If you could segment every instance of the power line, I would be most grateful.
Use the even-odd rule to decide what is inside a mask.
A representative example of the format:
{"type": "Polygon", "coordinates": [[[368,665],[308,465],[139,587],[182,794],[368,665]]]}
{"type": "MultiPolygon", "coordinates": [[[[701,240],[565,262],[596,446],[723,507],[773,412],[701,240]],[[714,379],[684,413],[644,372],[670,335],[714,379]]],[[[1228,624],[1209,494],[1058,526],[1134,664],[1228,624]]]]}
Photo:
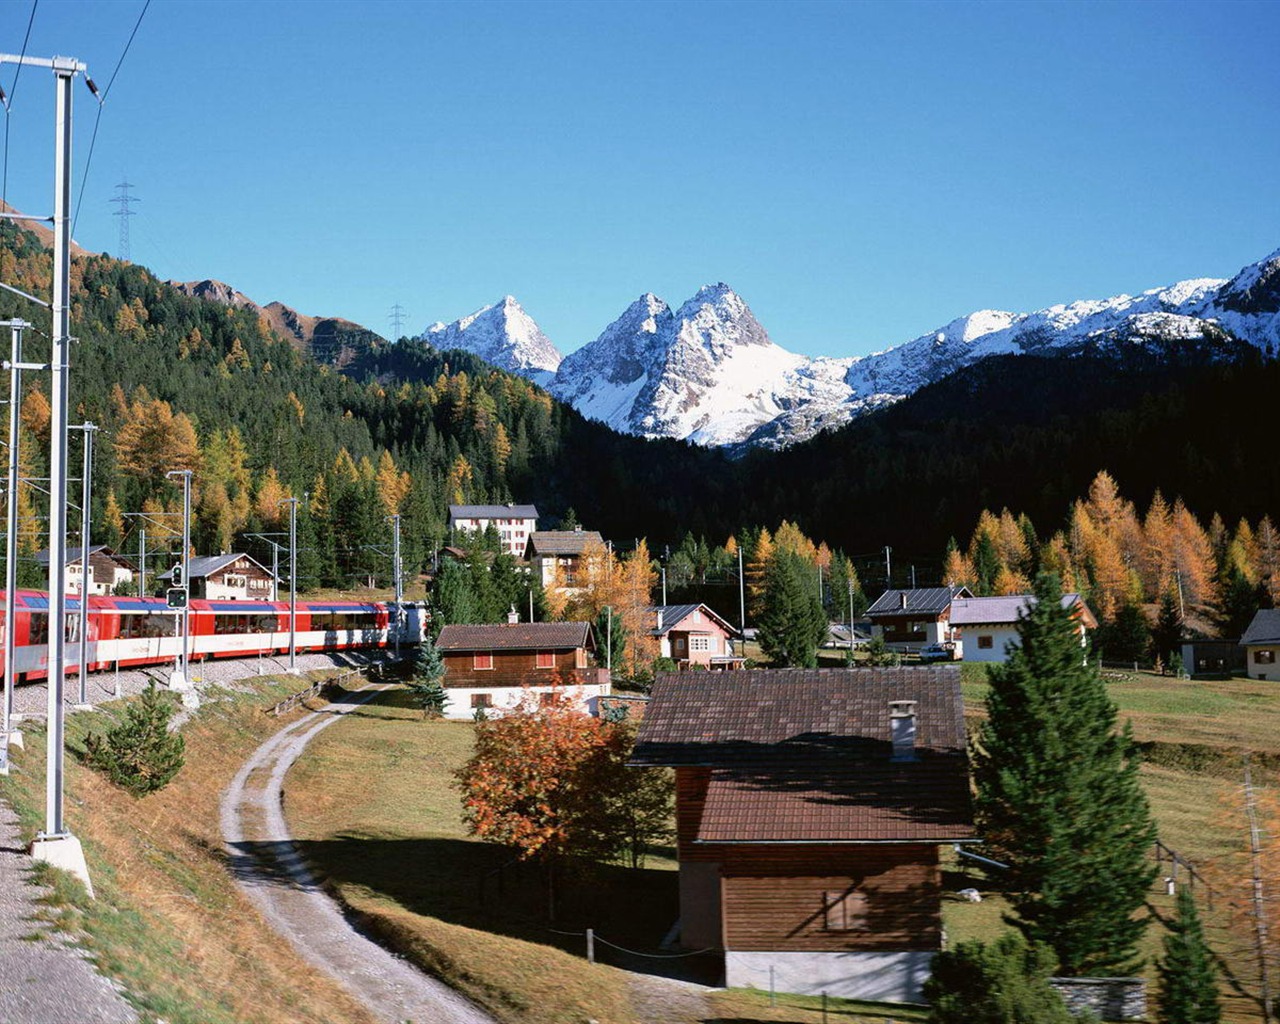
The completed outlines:
{"type": "Polygon", "coordinates": [[[3,183],[0,187],[0,200],[7,210],[7,170],[9,143],[10,115],[12,101],[16,92],[16,88],[26,53],[36,11],[38,4],[38,0],[33,0],[32,6],[19,60],[8,97],[3,97],[3,90],[0,88],[0,97],[3,101],[5,112],[5,125],[3,163],[3,183]]]}
{"type": "Polygon", "coordinates": [[[122,66],[144,17],[152,0],[146,0],[119,59],[106,86],[100,97],[81,185],[71,226],[71,235],[74,236],[89,174],[102,112],[106,99],[122,66]]]}

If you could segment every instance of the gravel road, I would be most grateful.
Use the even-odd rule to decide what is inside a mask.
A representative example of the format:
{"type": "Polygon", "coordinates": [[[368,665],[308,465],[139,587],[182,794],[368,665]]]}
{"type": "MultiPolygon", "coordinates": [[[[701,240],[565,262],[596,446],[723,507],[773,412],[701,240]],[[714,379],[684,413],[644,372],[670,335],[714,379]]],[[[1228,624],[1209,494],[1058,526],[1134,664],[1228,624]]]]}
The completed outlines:
{"type": "Polygon", "coordinates": [[[43,889],[30,880],[32,862],[20,844],[16,814],[5,804],[0,802],[0,1024],[133,1024],[139,1018],[110,981],[97,973],[84,954],[46,924],[35,919],[43,889]]]}
{"type": "Polygon", "coordinates": [[[221,812],[222,831],[237,880],[269,922],[311,962],[343,982],[376,1015],[385,1021],[424,1024],[493,1024],[493,1019],[448,987],[384,949],[357,931],[321,888],[291,840],[282,811],[283,781],[288,769],[315,735],[373,697],[381,687],[370,686],[291,723],[262,745],[244,765],[223,797],[221,812]]]}

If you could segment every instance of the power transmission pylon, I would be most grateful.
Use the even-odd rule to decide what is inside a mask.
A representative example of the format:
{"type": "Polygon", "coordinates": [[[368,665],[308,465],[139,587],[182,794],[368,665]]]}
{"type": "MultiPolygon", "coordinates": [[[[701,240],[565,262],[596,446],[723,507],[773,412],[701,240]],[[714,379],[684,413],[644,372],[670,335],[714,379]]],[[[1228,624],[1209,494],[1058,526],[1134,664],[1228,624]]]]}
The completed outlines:
{"type": "Polygon", "coordinates": [[[399,303],[395,303],[392,307],[388,317],[392,325],[392,341],[398,341],[403,336],[402,331],[403,324],[407,317],[407,314],[399,303]]]}
{"type": "Polygon", "coordinates": [[[113,215],[120,218],[118,250],[117,257],[125,261],[130,261],[130,241],[129,218],[134,215],[129,204],[141,201],[138,197],[129,194],[129,190],[132,186],[126,179],[115,186],[118,194],[108,202],[116,204],[118,208],[113,215]]]}

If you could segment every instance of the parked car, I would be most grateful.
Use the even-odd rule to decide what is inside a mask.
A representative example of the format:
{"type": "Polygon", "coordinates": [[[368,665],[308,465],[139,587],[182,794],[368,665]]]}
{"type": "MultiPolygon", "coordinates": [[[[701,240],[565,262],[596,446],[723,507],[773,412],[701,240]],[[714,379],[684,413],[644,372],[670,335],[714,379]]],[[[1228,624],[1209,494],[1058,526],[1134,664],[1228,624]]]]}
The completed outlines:
{"type": "Polygon", "coordinates": [[[954,659],[954,644],[942,643],[934,643],[921,648],[919,652],[920,661],[949,661],[954,659]]]}

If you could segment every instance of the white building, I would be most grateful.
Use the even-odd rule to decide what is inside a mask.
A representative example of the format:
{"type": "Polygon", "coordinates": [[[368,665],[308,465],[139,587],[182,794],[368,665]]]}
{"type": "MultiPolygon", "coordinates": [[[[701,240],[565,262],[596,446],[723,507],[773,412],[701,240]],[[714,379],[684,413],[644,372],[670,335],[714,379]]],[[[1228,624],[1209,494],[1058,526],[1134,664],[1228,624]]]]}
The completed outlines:
{"type": "MultiPolygon", "coordinates": [[[[962,660],[973,662],[1006,662],[1011,647],[1016,648],[1020,642],[1017,630],[1018,620],[1035,600],[1034,595],[1023,594],[992,597],[955,598],[951,604],[950,621],[962,660]]],[[[1062,606],[1071,610],[1078,627],[1081,647],[1088,645],[1088,631],[1097,627],[1096,619],[1078,594],[1067,594],[1062,597],[1062,606]]]]}
{"type": "Polygon", "coordinates": [[[505,504],[501,505],[449,505],[449,527],[457,534],[479,534],[493,526],[501,538],[503,550],[517,558],[523,557],[528,540],[535,530],[538,516],[537,508],[532,505],[505,504]]]}
{"type": "Polygon", "coordinates": [[[1256,613],[1240,642],[1245,649],[1247,673],[1249,677],[1264,680],[1280,680],[1280,609],[1263,609],[1256,613]]]}

